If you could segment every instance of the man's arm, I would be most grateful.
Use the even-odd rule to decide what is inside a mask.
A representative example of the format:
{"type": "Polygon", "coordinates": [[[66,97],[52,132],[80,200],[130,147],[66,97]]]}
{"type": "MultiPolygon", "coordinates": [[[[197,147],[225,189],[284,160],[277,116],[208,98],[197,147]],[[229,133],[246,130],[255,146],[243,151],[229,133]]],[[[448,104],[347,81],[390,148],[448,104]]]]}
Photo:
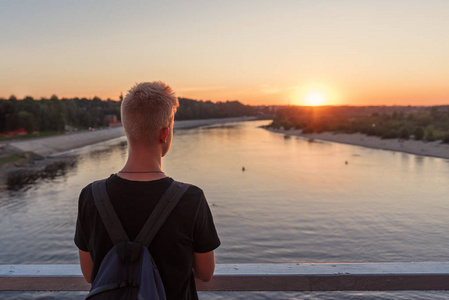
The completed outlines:
{"type": "Polygon", "coordinates": [[[79,254],[81,270],[85,279],[88,283],[91,283],[91,274],[93,266],[93,262],[90,253],[85,251],[79,250],[79,254]]]}
{"type": "Polygon", "coordinates": [[[194,253],[194,272],[195,278],[197,278],[205,282],[207,282],[211,280],[214,272],[215,266],[215,262],[214,251],[209,251],[211,252],[201,253],[194,253]]]}

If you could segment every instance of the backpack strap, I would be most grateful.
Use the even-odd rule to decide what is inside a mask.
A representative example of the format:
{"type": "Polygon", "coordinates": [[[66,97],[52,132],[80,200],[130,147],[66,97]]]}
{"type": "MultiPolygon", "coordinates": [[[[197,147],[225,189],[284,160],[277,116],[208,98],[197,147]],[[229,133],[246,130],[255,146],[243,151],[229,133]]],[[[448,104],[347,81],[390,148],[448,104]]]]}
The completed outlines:
{"type": "Polygon", "coordinates": [[[95,204],[102,220],[111,239],[114,245],[123,242],[129,241],[128,235],[126,233],[112,205],[106,189],[106,179],[92,182],[92,190],[95,204]]]}
{"type": "Polygon", "coordinates": [[[183,195],[187,190],[190,186],[189,184],[173,181],[169,187],[165,192],[157,204],[155,208],[148,219],[136,238],[134,242],[140,243],[146,247],[148,247],[157,233],[180,200],[183,195]]]}

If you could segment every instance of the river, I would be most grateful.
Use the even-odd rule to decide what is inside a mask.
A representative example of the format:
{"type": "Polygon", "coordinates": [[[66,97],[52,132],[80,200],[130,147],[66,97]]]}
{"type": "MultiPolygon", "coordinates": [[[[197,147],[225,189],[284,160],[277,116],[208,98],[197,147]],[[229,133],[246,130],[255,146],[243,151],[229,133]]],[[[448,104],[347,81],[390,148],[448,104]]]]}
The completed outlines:
{"type": "MultiPolygon", "coordinates": [[[[354,262],[438,262],[449,261],[449,160],[319,141],[310,141],[297,137],[289,138],[258,128],[270,121],[252,121],[175,131],[171,152],[163,159],[163,171],[173,178],[202,187],[210,205],[222,243],[216,252],[216,263],[354,262]]],[[[91,181],[106,177],[122,168],[127,156],[126,140],[120,139],[87,147],[77,152],[73,162],[61,165],[51,171],[3,178],[0,195],[0,264],[39,264],[78,263],[77,249],[73,243],[79,191],[91,181]]],[[[264,293],[203,293],[199,297],[208,299],[449,299],[449,293],[443,292],[264,293]]],[[[81,298],[85,293],[30,293],[1,293],[1,297],[7,299],[81,298]]]]}

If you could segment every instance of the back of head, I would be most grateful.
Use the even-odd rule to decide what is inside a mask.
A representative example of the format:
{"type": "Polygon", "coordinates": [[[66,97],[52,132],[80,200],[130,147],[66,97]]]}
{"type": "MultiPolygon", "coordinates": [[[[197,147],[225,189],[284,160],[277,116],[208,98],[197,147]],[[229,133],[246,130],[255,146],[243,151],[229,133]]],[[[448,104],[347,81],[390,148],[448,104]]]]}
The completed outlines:
{"type": "Polygon", "coordinates": [[[135,85],[131,88],[121,104],[121,117],[125,132],[130,143],[140,143],[151,144],[157,141],[158,137],[157,133],[161,129],[169,126],[179,105],[178,100],[169,86],[162,82],[144,82],[135,85]]]}

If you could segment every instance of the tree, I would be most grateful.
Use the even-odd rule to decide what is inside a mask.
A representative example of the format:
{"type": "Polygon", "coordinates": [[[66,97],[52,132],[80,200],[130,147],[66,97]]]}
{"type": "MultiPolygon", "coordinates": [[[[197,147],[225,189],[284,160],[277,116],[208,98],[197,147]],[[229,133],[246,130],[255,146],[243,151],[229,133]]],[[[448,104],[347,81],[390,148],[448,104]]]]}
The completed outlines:
{"type": "Polygon", "coordinates": [[[37,129],[37,125],[34,117],[30,112],[24,111],[20,111],[18,114],[18,124],[19,128],[23,128],[29,133],[31,133],[37,129]]]}
{"type": "Polygon", "coordinates": [[[426,129],[425,138],[428,141],[435,141],[435,137],[433,128],[432,126],[428,126],[426,129]]]}
{"type": "Polygon", "coordinates": [[[421,127],[416,127],[414,131],[414,139],[417,140],[422,140],[424,136],[425,132],[423,128],[421,127]]]}
{"type": "Polygon", "coordinates": [[[406,127],[402,127],[399,132],[399,138],[407,140],[410,138],[410,133],[408,128],[406,127]]]}

